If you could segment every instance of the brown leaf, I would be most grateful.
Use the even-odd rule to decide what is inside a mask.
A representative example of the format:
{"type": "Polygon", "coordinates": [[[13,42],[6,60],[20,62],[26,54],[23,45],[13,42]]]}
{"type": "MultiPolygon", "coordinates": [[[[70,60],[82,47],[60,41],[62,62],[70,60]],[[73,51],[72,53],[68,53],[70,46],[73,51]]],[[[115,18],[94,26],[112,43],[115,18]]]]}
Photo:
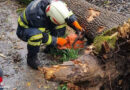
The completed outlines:
{"type": "Polygon", "coordinates": [[[6,56],[4,54],[0,53],[0,57],[6,58],[6,56]]]}
{"type": "Polygon", "coordinates": [[[104,59],[107,59],[108,57],[105,53],[103,56],[104,59]]]}
{"type": "Polygon", "coordinates": [[[99,33],[100,33],[106,28],[104,26],[100,26],[97,31],[99,33]]]}
{"type": "Polygon", "coordinates": [[[118,84],[121,85],[122,84],[122,80],[119,80],[118,84]]]}
{"type": "Polygon", "coordinates": [[[105,42],[103,43],[103,47],[105,51],[105,53],[106,53],[110,52],[110,48],[107,42],[105,42]]]}
{"type": "Polygon", "coordinates": [[[38,85],[39,90],[42,86],[43,85],[38,85]]]}
{"type": "Polygon", "coordinates": [[[80,90],[78,86],[77,86],[72,83],[67,83],[67,87],[71,90],[80,90]]]}
{"type": "Polygon", "coordinates": [[[50,88],[49,86],[44,86],[45,89],[50,88]]]}
{"type": "Polygon", "coordinates": [[[28,83],[26,84],[29,88],[31,86],[31,82],[27,82],[28,83]]]}
{"type": "Polygon", "coordinates": [[[89,17],[87,19],[88,23],[89,22],[93,21],[96,17],[100,15],[100,11],[96,10],[95,10],[92,8],[91,7],[88,11],[89,13],[89,17]]]}
{"type": "Polygon", "coordinates": [[[17,88],[13,88],[13,90],[17,90],[17,88]]]}
{"type": "Polygon", "coordinates": [[[130,36],[130,18],[127,23],[126,21],[122,26],[118,27],[119,33],[119,37],[125,38],[129,38],[130,36]]]}

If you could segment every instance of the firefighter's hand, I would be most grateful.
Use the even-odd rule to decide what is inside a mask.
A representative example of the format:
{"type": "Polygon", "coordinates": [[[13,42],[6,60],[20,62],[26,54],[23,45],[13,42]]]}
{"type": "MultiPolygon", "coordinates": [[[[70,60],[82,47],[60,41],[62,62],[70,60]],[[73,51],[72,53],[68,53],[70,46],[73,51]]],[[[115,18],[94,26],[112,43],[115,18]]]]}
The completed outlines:
{"type": "Polygon", "coordinates": [[[77,35],[76,34],[72,34],[68,36],[65,38],[65,41],[63,40],[62,39],[62,43],[66,41],[68,41],[67,42],[63,44],[58,46],[58,49],[73,49],[71,48],[76,49],[83,48],[84,46],[84,41],[78,40],[76,42],[74,43],[75,40],[77,37],[77,35]],[[74,44],[73,46],[73,42],[74,44]]]}
{"type": "Polygon", "coordinates": [[[57,37],[57,45],[60,46],[65,46],[63,45],[67,44],[67,40],[64,38],[59,37],[58,39],[57,37]]]}
{"type": "Polygon", "coordinates": [[[77,34],[79,40],[83,40],[85,36],[85,30],[83,28],[81,32],[80,30],[77,34]]]}

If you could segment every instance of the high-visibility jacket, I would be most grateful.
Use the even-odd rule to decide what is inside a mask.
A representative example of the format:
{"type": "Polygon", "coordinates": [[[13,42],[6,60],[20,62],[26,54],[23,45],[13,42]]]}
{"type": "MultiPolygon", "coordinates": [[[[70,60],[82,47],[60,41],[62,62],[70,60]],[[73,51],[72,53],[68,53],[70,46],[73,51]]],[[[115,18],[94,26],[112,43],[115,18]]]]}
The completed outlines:
{"type": "Polygon", "coordinates": [[[22,15],[20,16],[18,21],[20,25],[21,26],[25,28],[31,27],[38,28],[45,28],[47,30],[58,29],[63,27],[67,25],[63,24],[65,25],[60,25],[58,26],[54,24],[50,21],[49,17],[46,16],[45,10],[47,6],[49,3],[49,1],[47,0],[34,0],[36,1],[32,1],[27,7],[24,11],[22,15]]]}
{"type": "MultiPolygon", "coordinates": [[[[18,19],[19,26],[25,29],[32,28],[36,28],[43,32],[44,37],[43,42],[47,44],[48,45],[52,43],[50,42],[55,42],[51,40],[57,40],[53,38],[52,37],[51,35],[46,33],[47,31],[48,33],[48,30],[54,33],[57,31],[55,30],[60,30],[65,29],[66,25],[66,24],[61,25],[57,25],[53,24],[50,20],[46,15],[45,10],[48,4],[49,4],[49,0],[34,0],[36,1],[32,1],[27,7],[18,19]]],[[[40,44],[39,42],[38,46],[40,44]]],[[[35,45],[37,45],[36,43],[35,45]]]]}
{"type": "MultiPolygon", "coordinates": [[[[45,10],[48,5],[49,5],[50,1],[51,0],[35,0],[31,2],[24,11],[18,19],[19,26],[26,29],[31,28],[37,28],[41,31],[45,33],[43,33],[44,40],[43,42],[48,44],[46,45],[52,44],[50,43],[54,41],[50,41],[53,40],[53,39],[50,34],[46,34],[47,29],[48,30],[54,33],[55,33],[56,30],[61,30],[65,28],[66,26],[66,24],[61,25],[57,25],[50,21],[52,20],[48,19],[50,18],[46,16],[45,10]],[[48,37],[46,38],[46,40],[44,36],[48,37]],[[45,41],[47,42],[44,42],[45,41]]],[[[76,18],[74,14],[73,15],[69,17],[66,21],[67,25],[68,25],[74,29],[76,30],[76,28],[72,25],[71,21],[72,22],[76,20],[76,18]]],[[[54,40],[56,40],[55,38],[54,40]]]]}

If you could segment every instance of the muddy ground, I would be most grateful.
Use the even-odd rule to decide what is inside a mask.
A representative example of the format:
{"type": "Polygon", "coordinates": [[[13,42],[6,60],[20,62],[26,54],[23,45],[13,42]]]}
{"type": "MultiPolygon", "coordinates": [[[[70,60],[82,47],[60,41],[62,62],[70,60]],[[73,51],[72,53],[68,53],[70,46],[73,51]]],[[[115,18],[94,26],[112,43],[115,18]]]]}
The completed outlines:
{"type": "MultiPolygon", "coordinates": [[[[17,24],[17,20],[18,14],[17,16],[16,10],[20,7],[21,7],[18,3],[13,0],[7,0],[9,1],[1,0],[0,3],[0,68],[1,66],[4,72],[4,78],[3,87],[7,89],[4,90],[56,90],[58,85],[57,83],[51,82],[44,80],[43,74],[38,71],[34,70],[27,66],[26,61],[26,53],[27,55],[26,47],[26,43],[25,43],[17,38],[16,33],[17,24]]],[[[103,7],[121,14],[126,16],[130,17],[130,1],[128,0],[118,0],[121,1],[124,3],[115,3],[111,1],[111,3],[105,2],[105,5],[103,1],[103,0],[100,1],[102,2],[98,2],[101,0],[88,0],[88,1],[101,7],[103,7]],[[126,2],[123,2],[124,1],[126,2]]],[[[41,53],[43,57],[41,59],[42,62],[45,58],[45,60],[49,62],[46,63],[49,63],[50,60],[43,54],[45,53],[41,53]]],[[[113,0],[113,1],[117,1],[115,0],[113,0]]]]}
{"type": "MultiPolygon", "coordinates": [[[[25,43],[18,39],[16,35],[17,21],[17,17],[16,11],[19,6],[16,2],[12,1],[7,1],[3,2],[0,2],[0,68],[1,66],[4,72],[4,79],[3,86],[8,90],[54,90],[57,88],[57,84],[53,82],[49,82],[44,80],[43,74],[38,71],[34,70],[27,66],[26,61],[26,54],[27,52],[26,47],[26,43],[25,43]]],[[[47,57],[43,57],[41,60],[44,58],[46,58],[47,57]]]]}

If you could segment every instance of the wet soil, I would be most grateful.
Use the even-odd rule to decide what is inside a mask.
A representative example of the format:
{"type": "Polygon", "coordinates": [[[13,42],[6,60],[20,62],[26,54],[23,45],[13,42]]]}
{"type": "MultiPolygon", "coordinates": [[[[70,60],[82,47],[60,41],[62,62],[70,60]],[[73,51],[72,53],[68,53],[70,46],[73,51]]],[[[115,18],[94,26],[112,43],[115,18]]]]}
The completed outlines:
{"type": "MultiPolygon", "coordinates": [[[[1,1],[0,4],[0,66],[3,70],[4,74],[3,88],[4,86],[5,90],[56,90],[58,84],[53,82],[49,82],[45,80],[43,74],[39,71],[34,70],[27,66],[26,59],[27,50],[26,49],[26,43],[18,39],[16,35],[17,22],[17,18],[18,16],[16,12],[16,11],[20,6],[20,5],[13,1],[7,0],[9,1],[1,1]]],[[[47,57],[42,53],[43,58],[41,58],[41,61],[47,57]]],[[[45,61],[49,61],[45,63],[47,63],[50,61],[48,60],[45,61]]]]}

